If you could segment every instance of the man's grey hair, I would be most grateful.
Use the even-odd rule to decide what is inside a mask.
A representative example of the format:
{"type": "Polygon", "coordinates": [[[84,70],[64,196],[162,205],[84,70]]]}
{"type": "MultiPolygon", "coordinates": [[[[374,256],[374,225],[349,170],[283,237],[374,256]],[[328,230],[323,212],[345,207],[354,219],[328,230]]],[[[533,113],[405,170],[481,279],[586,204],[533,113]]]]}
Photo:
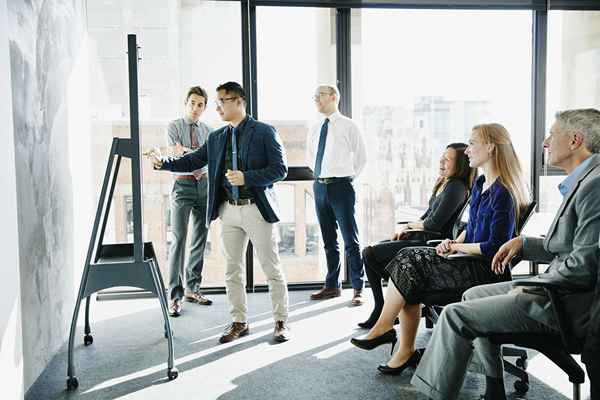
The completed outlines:
{"type": "Polygon", "coordinates": [[[570,134],[579,133],[583,135],[584,139],[584,145],[591,153],[600,153],[600,110],[590,108],[588,109],[580,109],[568,110],[556,112],[555,116],[561,131],[564,134],[570,134]]]}

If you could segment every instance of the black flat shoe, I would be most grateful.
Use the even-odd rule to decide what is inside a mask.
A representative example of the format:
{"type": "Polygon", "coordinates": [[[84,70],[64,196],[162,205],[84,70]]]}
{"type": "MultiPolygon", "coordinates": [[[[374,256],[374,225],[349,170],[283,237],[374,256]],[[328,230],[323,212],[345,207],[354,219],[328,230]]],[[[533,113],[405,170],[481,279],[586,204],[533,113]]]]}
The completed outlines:
{"type": "Polygon", "coordinates": [[[371,350],[383,344],[390,343],[392,344],[391,355],[397,340],[397,335],[395,329],[391,329],[384,334],[372,339],[363,339],[353,338],[350,340],[352,344],[362,349],[367,350],[371,350]]]}
{"type": "Polygon", "coordinates": [[[416,368],[421,358],[421,352],[415,351],[411,356],[405,363],[398,367],[394,368],[390,367],[386,364],[380,364],[377,368],[382,374],[389,375],[399,375],[408,367],[416,368]]]}

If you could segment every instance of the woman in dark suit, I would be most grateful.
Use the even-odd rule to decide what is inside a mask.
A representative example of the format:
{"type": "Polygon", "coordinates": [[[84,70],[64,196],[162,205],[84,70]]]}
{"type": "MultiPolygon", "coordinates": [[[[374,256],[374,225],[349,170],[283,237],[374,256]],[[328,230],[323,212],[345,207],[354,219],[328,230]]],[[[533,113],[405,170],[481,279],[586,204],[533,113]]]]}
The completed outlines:
{"type": "Polygon", "coordinates": [[[469,166],[469,162],[465,152],[467,145],[463,143],[453,143],[448,145],[439,162],[439,176],[433,189],[428,209],[418,221],[410,222],[402,226],[398,233],[394,234],[392,239],[367,247],[363,251],[363,261],[374,299],[374,307],[369,318],[365,321],[358,324],[361,328],[371,329],[375,324],[383,308],[384,300],[381,280],[389,277],[385,269],[386,265],[393,259],[400,250],[406,247],[425,244],[421,235],[421,240],[415,240],[414,237],[419,236],[417,231],[423,230],[440,232],[440,238],[451,237],[452,228],[465,202],[476,175],[476,169],[469,166]]]}

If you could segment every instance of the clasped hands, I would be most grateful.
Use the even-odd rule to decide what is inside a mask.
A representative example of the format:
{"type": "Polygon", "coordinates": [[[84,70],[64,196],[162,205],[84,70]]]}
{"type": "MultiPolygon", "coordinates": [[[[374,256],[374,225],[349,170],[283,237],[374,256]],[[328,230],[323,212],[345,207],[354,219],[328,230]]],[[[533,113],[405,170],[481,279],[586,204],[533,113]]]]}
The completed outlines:
{"type": "Polygon", "coordinates": [[[409,229],[407,224],[404,224],[399,230],[393,234],[391,240],[393,241],[397,241],[402,240],[407,238],[408,236],[407,230],[409,229]]]}
{"type": "Polygon", "coordinates": [[[446,256],[454,253],[457,251],[453,248],[453,244],[457,243],[456,242],[456,241],[452,239],[445,239],[437,246],[436,247],[436,253],[440,256],[446,256]]]}

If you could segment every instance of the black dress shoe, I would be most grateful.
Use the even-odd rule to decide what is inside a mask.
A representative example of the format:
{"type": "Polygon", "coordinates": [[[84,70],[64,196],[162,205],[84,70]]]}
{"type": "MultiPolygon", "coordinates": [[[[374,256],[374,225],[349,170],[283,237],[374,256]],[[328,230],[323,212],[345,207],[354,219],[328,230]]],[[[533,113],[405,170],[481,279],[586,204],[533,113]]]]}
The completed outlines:
{"type": "Polygon", "coordinates": [[[405,363],[398,367],[394,368],[390,367],[386,364],[380,364],[377,369],[382,373],[386,375],[396,375],[400,374],[408,367],[416,368],[421,358],[421,352],[415,351],[411,356],[405,363]]]}
{"type": "Polygon", "coordinates": [[[372,339],[366,339],[352,338],[351,341],[352,344],[362,349],[367,350],[371,350],[383,344],[390,343],[392,344],[391,355],[397,340],[397,335],[395,329],[391,329],[384,334],[372,339]]]}

